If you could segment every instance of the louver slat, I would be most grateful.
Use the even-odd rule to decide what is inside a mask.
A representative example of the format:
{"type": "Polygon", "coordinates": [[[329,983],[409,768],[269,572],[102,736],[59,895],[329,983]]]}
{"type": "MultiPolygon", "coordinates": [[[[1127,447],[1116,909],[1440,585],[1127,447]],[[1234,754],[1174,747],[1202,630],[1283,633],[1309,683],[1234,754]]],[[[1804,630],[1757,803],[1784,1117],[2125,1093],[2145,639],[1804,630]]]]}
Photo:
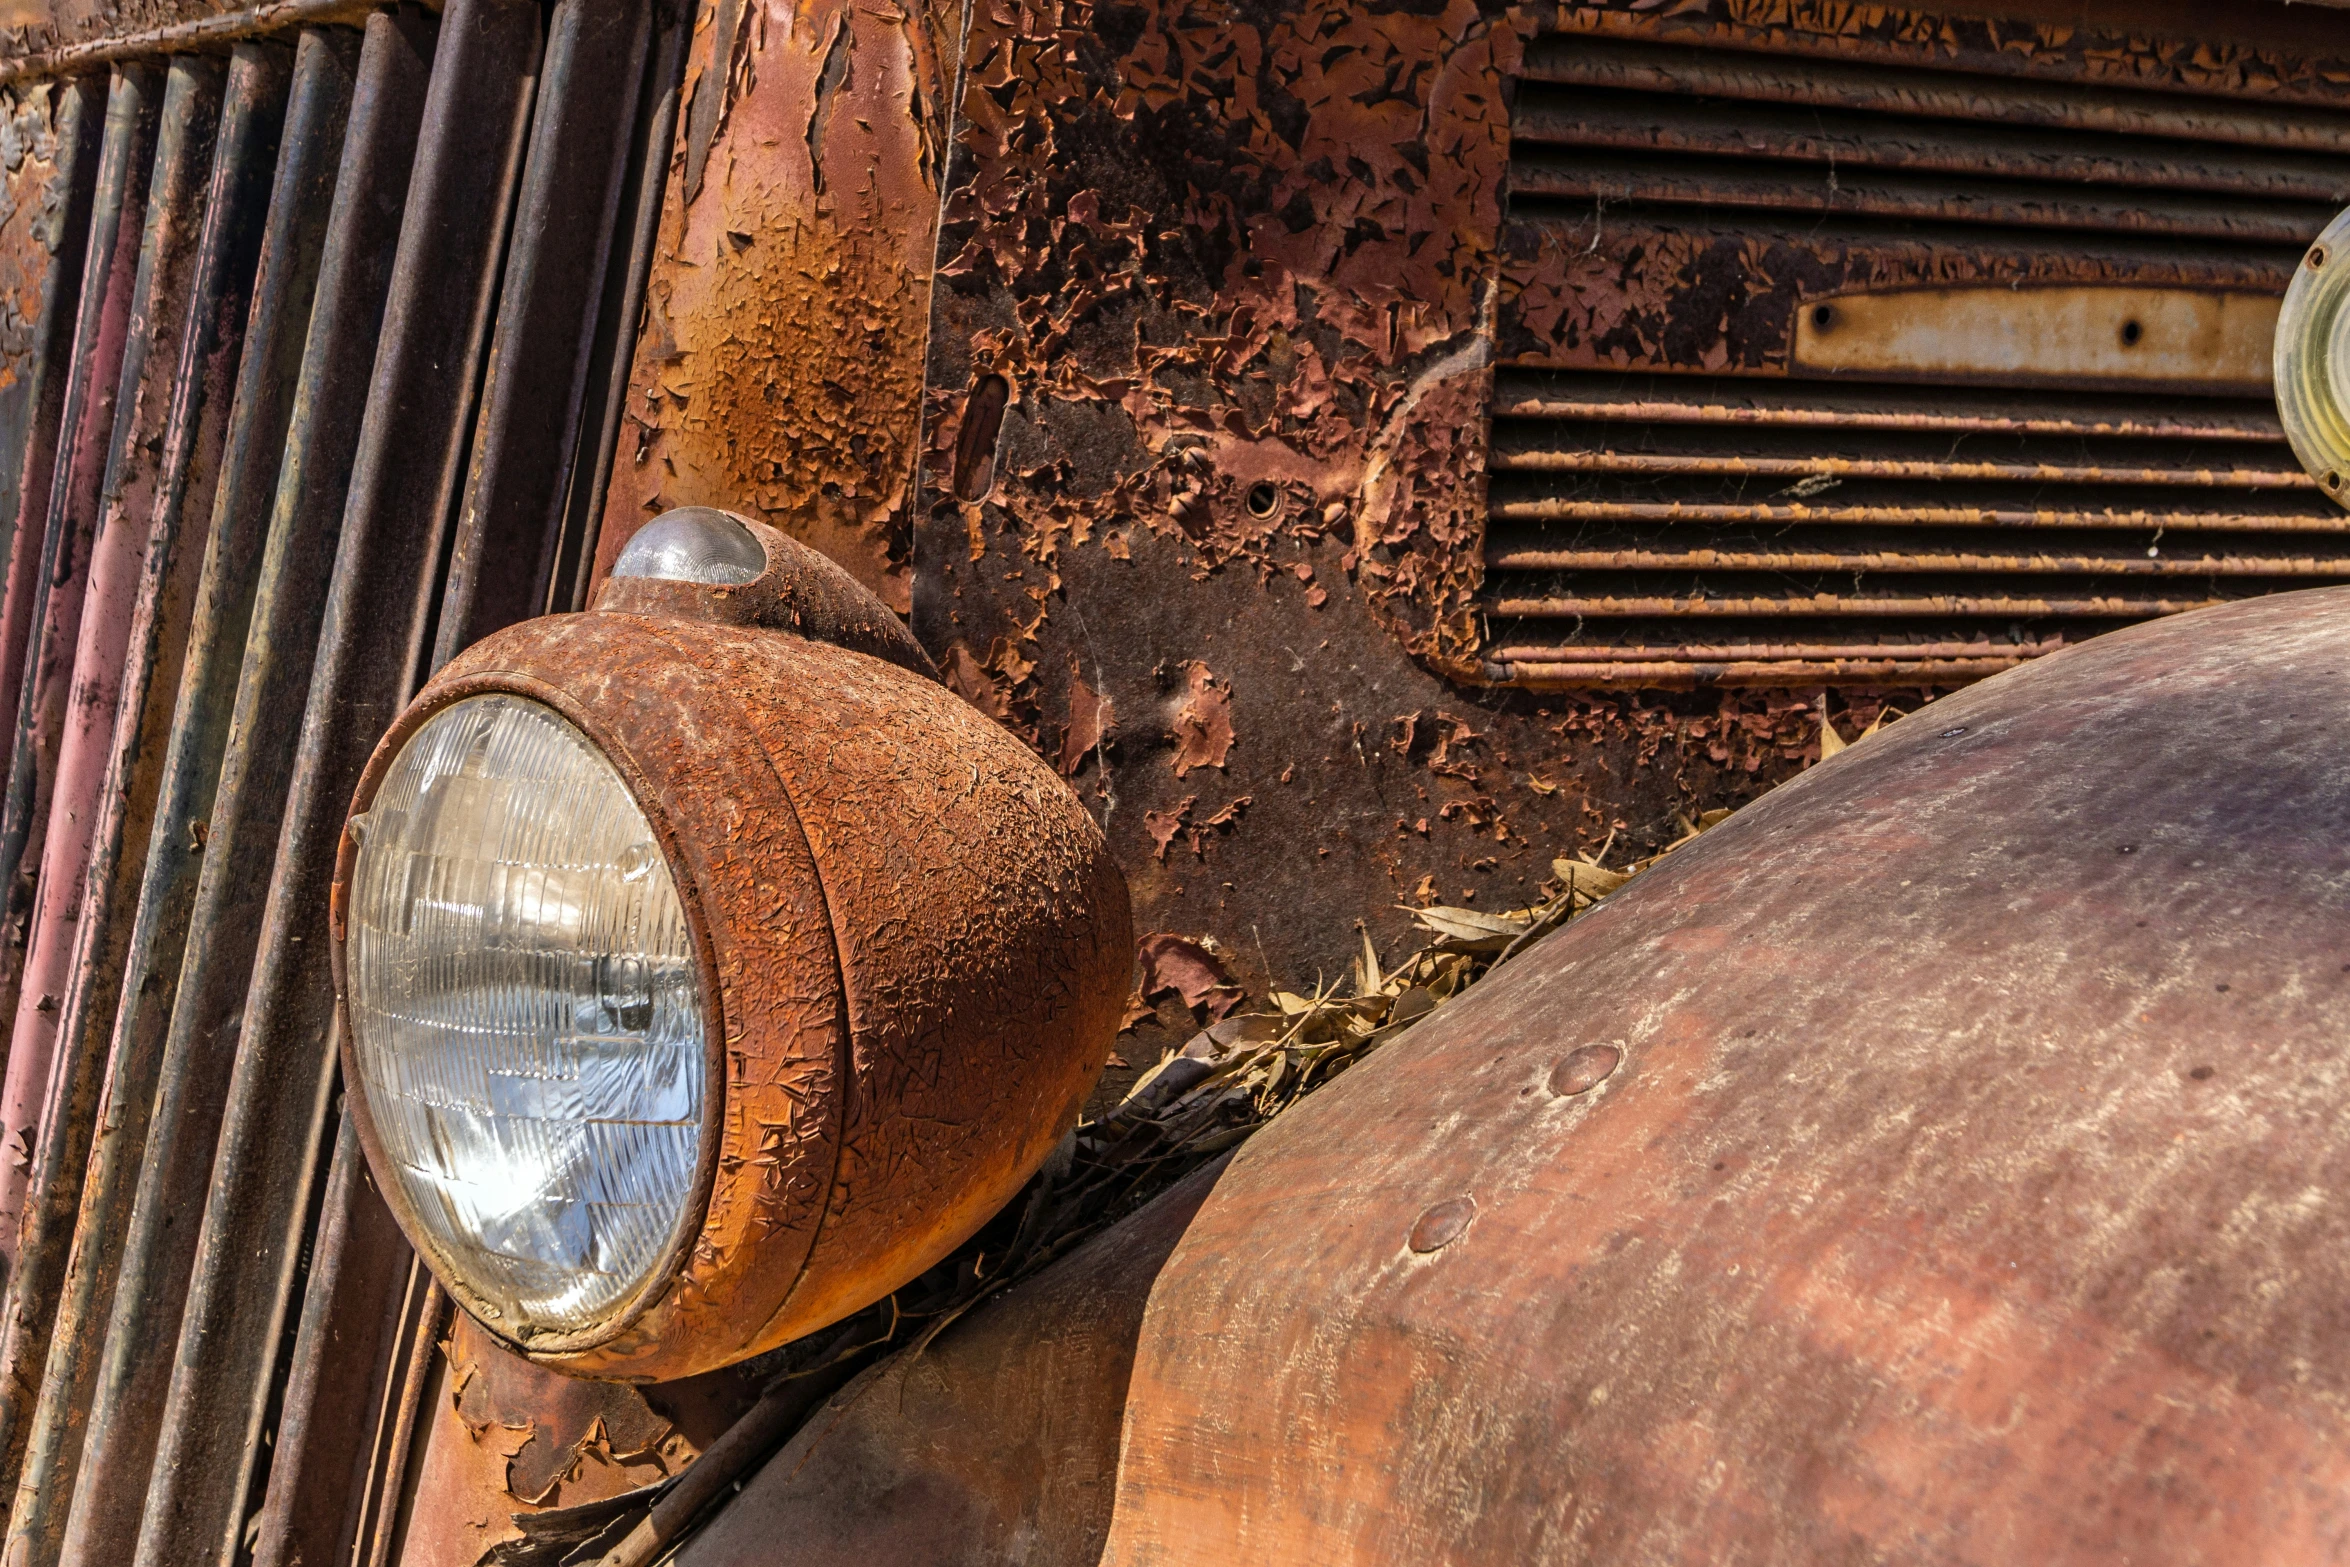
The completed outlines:
{"type": "Polygon", "coordinates": [[[1509,243],[1493,415],[1484,592],[1487,678],[1536,687],[1967,680],[2130,621],[2254,594],[2350,579],[2350,522],[2296,466],[2265,396],[2231,395],[2244,355],[2203,381],[2117,380],[2105,359],[2066,382],[2063,366],[1921,368],[1889,351],[1876,370],[1804,355],[1813,302],[1893,289],[2224,289],[2247,301],[2280,294],[2301,250],[2350,194],[2350,115],[2318,108],[1904,68],[1556,36],[1530,46],[1514,106],[1509,243]]]}

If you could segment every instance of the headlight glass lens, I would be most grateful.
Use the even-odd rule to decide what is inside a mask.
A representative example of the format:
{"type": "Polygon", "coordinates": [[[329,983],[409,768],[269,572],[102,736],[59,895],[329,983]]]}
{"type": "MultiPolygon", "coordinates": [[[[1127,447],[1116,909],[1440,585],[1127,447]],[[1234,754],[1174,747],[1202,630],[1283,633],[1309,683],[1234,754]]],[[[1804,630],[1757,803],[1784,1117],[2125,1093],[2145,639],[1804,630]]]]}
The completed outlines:
{"type": "Polygon", "coordinates": [[[358,843],[345,952],[350,1022],[368,1110],[411,1212],[505,1333],[517,1337],[582,1330],[605,1320],[645,1282],[665,1254],[693,1196],[705,1092],[705,1029],[699,973],[681,903],[649,824],[610,762],[587,737],[551,708],[517,696],[465,698],[433,716],[409,738],[355,829],[358,843]]]}

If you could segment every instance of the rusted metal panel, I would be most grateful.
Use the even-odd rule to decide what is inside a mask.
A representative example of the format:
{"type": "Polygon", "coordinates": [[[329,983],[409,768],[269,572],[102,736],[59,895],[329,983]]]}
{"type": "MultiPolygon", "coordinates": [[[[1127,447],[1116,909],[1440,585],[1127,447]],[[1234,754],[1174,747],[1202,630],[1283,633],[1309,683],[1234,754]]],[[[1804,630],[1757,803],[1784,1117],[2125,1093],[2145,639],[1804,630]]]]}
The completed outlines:
{"type": "Polygon", "coordinates": [[[1154,1280],[1220,1173],[1221,1162],[1181,1182],[1099,1239],[960,1319],[918,1351],[900,1352],[835,1395],[675,1557],[680,1567],[766,1567],[778,1539],[791,1540],[795,1567],[855,1567],[876,1562],[913,1562],[958,1567],[1018,1561],[1032,1567],[1095,1567],[1109,1531],[1122,1425],[1135,1347],[1154,1280]]]}
{"type": "MultiPolygon", "coordinates": [[[[155,1346],[174,1339],[212,1174],[228,1082],[242,1035],[241,1015],[299,736],[283,717],[305,702],[400,231],[432,50],[433,24],[415,13],[385,13],[368,24],[293,404],[245,641],[177,989],[157,1074],[155,1105],[121,1232],[84,1231],[91,1243],[119,1250],[119,1274],[98,1364],[77,1363],[58,1390],[67,1423],[74,1403],[89,1401],[89,1426],[66,1532],[65,1562],[108,1567],[131,1558],[173,1365],[155,1346]]],[[[226,664],[206,667],[215,681],[228,678],[226,664]]]]}
{"type": "MultiPolygon", "coordinates": [[[[1138,925],[1252,991],[1274,977],[1337,972],[1362,915],[1379,943],[1401,936],[1412,901],[1533,900],[1557,846],[1669,834],[1675,802],[1738,798],[1799,759],[1818,722],[1811,694],[1579,702],[1462,690],[1443,671],[1477,676],[1490,285],[1500,269],[1507,82],[1525,20],[1463,6],[1432,12],[1165,5],[1133,12],[1081,48],[1067,41],[1093,24],[1055,6],[973,13],[934,307],[914,626],[958,689],[1072,774],[1101,818],[1134,888],[1138,925]],[[984,408],[992,388],[1004,398],[998,436],[966,438],[965,406],[984,408]]],[[[1190,1009],[1146,967],[1143,986],[1166,1010],[1120,1053],[1140,1065],[1190,1032],[1190,1009]]]]}
{"type": "MultiPolygon", "coordinates": [[[[22,513],[1,638],[24,641],[16,697],[16,725],[5,799],[0,801],[0,1015],[15,1019],[39,862],[26,860],[42,841],[69,678],[115,418],[118,381],[128,341],[164,73],[151,65],[120,68],[112,78],[71,363],[41,541],[36,554],[22,513]]],[[[30,1160],[29,1141],[17,1149],[19,1159],[30,1160]]]]}
{"type": "Polygon", "coordinates": [[[494,1548],[523,1540],[514,1519],[550,1509],[581,1507],[675,1477],[691,1466],[756,1394],[727,1373],[686,1384],[646,1387],[565,1377],[510,1354],[461,1313],[435,1353],[436,1366],[418,1428],[419,1458],[404,1530],[389,1560],[418,1567],[496,1560],[494,1548]]]}
{"type": "Polygon", "coordinates": [[[562,0],[552,8],[481,402],[435,633],[435,668],[487,633],[544,610],[559,567],[564,516],[597,333],[609,324],[598,320],[654,15],[651,0],[562,0]]]}
{"type": "MultiPolygon", "coordinates": [[[[152,495],[119,499],[108,526],[144,536],[121,562],[138,568],[121,645],[93,649],[97,615],[86,615],[78,664],[98,657],[121,671],[102,755],[88,759],[104,768],[89,800],[78,909],[62,936],[69,941],[36,1157],[25,1187],[0,1352],[0,1442],[12,1469],[23,1452],[71,1246],[142,883],[226,452],[248,308],[283,121],[290,50],[275,44],[243,44],[198,99],[195,112],[217,115],[200,228],[183,278],[171,280],[168,303],[182,318],[165,418],[154,436],[152,495]]],[[[106,539],[102,535],[90,593],[100,596],[106,539]]],[[[61,788],[74,773],[70,746],[60,767],[61,788]]],[[[45,957],[37,935],[30,970],[37,974],[45,957]]],[[[52,1560],[58,1517],[40,1556],[52,1560]]],[[[82,744],[97,749],[102,729],[94,725],[82,744]]],[[[81,691],[101,683],[80,674],[81,691]]]]}
{"type": "Polygon", "coordinates": [[[272,870],[213,1156],[198,1185],[172,1195],[202,1205],[138,1540],[137,1567],[234,1556],[239,1549],[265,1420],[282,1375],[310,1205],[333,1147],[330,959],[317,924],[348,796],[376,736],[398,711],[429,651],[433,586],[463,475],[463,453],[496,291],[499,246],[520,169],[532,77],[540,57],[540,9],[528,0],[469,0],[445,14],[427,93],[383,323],[272,870]]]}
{"type": "Polygon", "coordinates": [[[908,608],[912,499],[942,173],[962,7],[947,3],[864,7],[836,0],[797,9],[754,0],[724,0],[702,10],[688,76],[686,125],[670,178],[597,551],[600,576],[638,524],[679,505],[712,505],[756,516],[838,561],[900,612],[908,608]]]}
{"type": "Polygon", "coordinates": [[[2281,301],[2274,296],[2167,289],[2099,287],[1899,290],[1823,298],[1796,312],[1790,372],[1955,382],[1985,380],[2018,384],[2051,381],[2129,386],[2154,381],[2170,392],[2266,395],[2272,387],[2271,354],[2281,301]]]}
{"type": "Polygon", "coordinates": [[[2338,1360],[2347,1217],[2327,1199],[2350,1152],[2337,1042],[2350,1022],[2350,975],[2338,936],[2350,754],[2322,715],[2349,699],[2350,593],[2333,588],[2128,629],[1937,702],[1738,814],[1261,1133],[1236,1157],[1154,1285],[1136,1362],[1108,1562],[1841,1560],[2030,1562],[2330,1560],[2341,1554],[2344,1399],[2338,1360]],[[1596,1085],[1559,1069],[1602,1046],[1619,1058],[1596,1085]]]}

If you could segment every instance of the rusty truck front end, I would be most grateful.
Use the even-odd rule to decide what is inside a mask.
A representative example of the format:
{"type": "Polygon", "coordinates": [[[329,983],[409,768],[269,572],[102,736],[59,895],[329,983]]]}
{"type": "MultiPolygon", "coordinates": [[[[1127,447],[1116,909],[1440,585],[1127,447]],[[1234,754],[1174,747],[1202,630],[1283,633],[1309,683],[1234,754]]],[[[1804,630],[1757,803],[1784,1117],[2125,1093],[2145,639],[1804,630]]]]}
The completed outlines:
{"type": "Polygon", "coordinates": [[[2350,579],[2350,422],[2330,380],[2350,168],[2350,11],[2286,4],[1624,0],[1264,6],[1059,0],[8,1],[0,21],[0,712],[13,720],[0,813],[0,1484],[11,1565],[1003,1562],[2326,1559],[2350,1553],[2336,1514],[2339,1110],[2342,589],[2350,579]]]}

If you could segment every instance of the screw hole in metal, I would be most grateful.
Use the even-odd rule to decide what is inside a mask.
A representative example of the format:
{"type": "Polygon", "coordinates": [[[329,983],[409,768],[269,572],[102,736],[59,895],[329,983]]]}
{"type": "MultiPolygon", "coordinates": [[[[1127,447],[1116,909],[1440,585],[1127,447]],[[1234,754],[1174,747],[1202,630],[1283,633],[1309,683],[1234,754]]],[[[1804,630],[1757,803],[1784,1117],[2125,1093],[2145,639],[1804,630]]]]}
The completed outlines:
{"type": "Polygon", "coordinates": [[[1244,505],[1251,516],[1260,520],[1270,520],[1281,511],[1283,498],[1280,489],[1270,481],[1259,481],[1248,489],[1244,498],[1244,505]]]}
{"type": "Polygon", "coordinates": [[[2121,327],[2120,339],[2124,347],[2136,347],[2144,338],[2144,328],[2141,322],[2134,318],[2125,321],[2121,327]]]}
{"type": "Polygon", "coordinates": [[[2320,270],[2326,265],[2329,258],[2326,248],[2321,245],[2311,248],[2306,257],[2306,263],[2311,270],[2320,270]]]}
{"type": "Polygon", "coordinates": [[[1824,331],[1833,327],[1837,319],[1837,313],[1834,306],[1829,304],[1819,304],[1812,309],[1812,323],[1816,329],[1824,331]]]}

